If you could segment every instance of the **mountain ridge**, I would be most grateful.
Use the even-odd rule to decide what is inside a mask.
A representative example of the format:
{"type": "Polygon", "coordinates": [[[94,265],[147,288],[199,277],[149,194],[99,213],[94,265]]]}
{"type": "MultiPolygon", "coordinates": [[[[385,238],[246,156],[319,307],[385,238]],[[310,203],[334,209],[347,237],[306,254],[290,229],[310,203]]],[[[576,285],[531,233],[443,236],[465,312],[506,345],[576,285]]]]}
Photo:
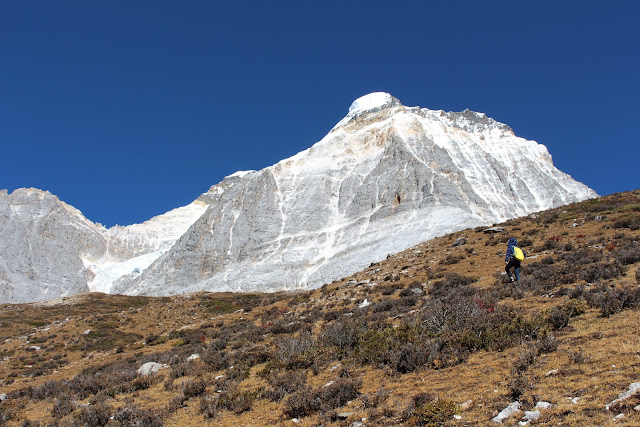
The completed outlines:
{"type": "MultiPolygon", "coordinates": [[[[162,223],[171,213],[160,215],[160,231],[152,229],[153,222],[105,230],[96,247],[84,248],[83,265],[75,274],[88,277],[87,283],[96,290],[131,294],[164,295],[202,290],[271,290],[315,287],[356,271],[371,262],[435,236],[470,226],[492,223],[570,202],[597,196],[594,192],[555,168],[545,146],[515,136],[510,128],[482,114],[466,111],[454,113],[404,106],[389,94],[375,93],[356,99],[345,117],[323,139],[306,150],[259,171],[237,172],[215,185],[182,210],[186,216],[176,221],[166,220],[171,236],[162,239],[162,223]]],[[[10,286],[9,279],[3,279],[2,287],[10,286]]]]}
{"type": "Polygon", "coordinates": [[[640,395],[634,393],[638,374],[637,333],[640,291],[640,189],[563,206],[499,223],[497,227],[476,227],[431,239],[318,289],[294,292],[240,294],[203,292],[159,298],[91,293],[41,303],[0,305],[0,421],[10,425],[76,424],[96,420],[119,425],[139,424],[177,426],[222,425],[349,425],[357,422],[380,426],[415,425],[487,425],[528,423],[540,425],[638,426],[640,395]],[[509,282],[504,272],[505,249],[513,236],[527,253],[518,284],[509,282]]]}

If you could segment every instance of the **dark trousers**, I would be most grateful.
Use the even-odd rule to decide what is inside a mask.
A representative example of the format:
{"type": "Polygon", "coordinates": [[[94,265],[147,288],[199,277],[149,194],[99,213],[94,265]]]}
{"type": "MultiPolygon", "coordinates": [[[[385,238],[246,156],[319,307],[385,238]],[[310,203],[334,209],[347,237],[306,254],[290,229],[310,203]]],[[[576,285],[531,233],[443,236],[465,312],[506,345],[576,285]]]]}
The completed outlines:
{"type": "Polygon", "coordinates": [[[511,275],[510,269],[513,268],[514,270],[515,278],[516,282],[520,280],[520,270],[521,262],[513,258],[511,258],[509,262],[505,267],[505,271],[511,280],[513,280],[512,273],[511,275]]]}

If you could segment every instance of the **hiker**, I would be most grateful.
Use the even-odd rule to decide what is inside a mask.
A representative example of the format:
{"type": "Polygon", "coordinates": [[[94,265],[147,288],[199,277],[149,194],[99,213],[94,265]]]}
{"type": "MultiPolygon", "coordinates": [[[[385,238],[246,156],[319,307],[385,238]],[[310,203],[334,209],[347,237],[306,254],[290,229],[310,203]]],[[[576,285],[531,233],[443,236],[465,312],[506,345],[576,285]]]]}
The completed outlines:
{"type": "Polygon", "coordinates": [[[505,267],[505,271],[509,278],[511,282],[514,282],[514,278],[510,271],[513,267],[516,282],[520,280],[520,270],[521,262],[524,258],[524,253],[518,246],[517,240],[514,238],[510,238],[508,241],[508,245],[505,260],[506,265],[505,267]]]}

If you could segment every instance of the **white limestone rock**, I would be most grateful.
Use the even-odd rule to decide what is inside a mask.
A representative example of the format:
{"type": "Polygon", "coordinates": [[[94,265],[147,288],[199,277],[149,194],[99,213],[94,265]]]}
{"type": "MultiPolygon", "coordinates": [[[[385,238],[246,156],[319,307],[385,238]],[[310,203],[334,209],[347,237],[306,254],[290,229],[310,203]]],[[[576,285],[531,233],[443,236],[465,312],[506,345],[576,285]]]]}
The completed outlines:
{"type": "Polygon", "coordinates": [[[154,362],[147,362],[140,366],[140,367],[137,371],[138,375],[146,376],[154,374],[164,367],[164,365],[154,362]]]}
{"type": "Polygon", "coordinates": [[[515,414],[519,412],[521,407],[521,402],[515,401],[510,404],[502,410],[499,414],[494,417],[491,421],[495,423],[502,423],[506,419],[515,414]]]}
{"type": "Polygon", "coordinates": [[[232,174],[190,204],[140,224],[107,229],[88,220],[78,211],[45,191],[30,189],[0,192],[0,302],[22,302],[43,300],[90,291],[144,295],[169,295],[200,291],[274,291],[315,288],[359,271],[386,256],[438,236],[466,228],[498,223],[505,220],[596,196],[590,189],[555,168],[545,146],[515,136],[509,127],[470,110],[456,113],[404,106],[389,94],[377,93],[358,98],[348,113],[323,139],[308,149],[263,170],[232,174]]]}

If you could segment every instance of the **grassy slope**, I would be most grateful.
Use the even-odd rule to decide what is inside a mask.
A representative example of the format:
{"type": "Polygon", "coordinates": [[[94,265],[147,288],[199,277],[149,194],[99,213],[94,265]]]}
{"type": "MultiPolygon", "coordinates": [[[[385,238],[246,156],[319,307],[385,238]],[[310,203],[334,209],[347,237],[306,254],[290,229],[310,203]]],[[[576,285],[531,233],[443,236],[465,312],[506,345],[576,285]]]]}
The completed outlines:
{"type": "MultiPolygon", "coordinates": [[[[612,413],[604,407],[640,378],[638,335],[640,240],[640,191],[617,194],[507,222],[503,233],[487,234],[479,227],[429,241],[375,264],[357,274],[314,291],[296,294],[243,295],[202,293],[166,298],[150,298],[88,294],[41,304],[4,305],[0,307],[0,392],[9,395],[0,405],[0,425],[130,425],[138,421],[146,425],[292,425],[291,417],[299,417],[301,425],[349,425],[366,417],[366,425],[428,424],[491,425],[490,419],[516,398],[529,411],[539,399],[555,405],[543,411],[538,425],[640,425],[639,398],[632,398],[612,413]],[[528,253],[518,285],[509,284],[501,274],[506,240],[514,235],[528,253]],[[138,377],[135,370],[148,360],[163,363],[167,367],[152,377],[138,377]],[[191,353],[201,355],[199,360],[186,362],[191,353]],[[453,246],[464,235],[467,244],[453,246]],[[337,414],[353,413],[345,420],[337,414]],[[612,421],[619,412],[626,417],[612,421]]],[[[505,422],[516,425],[520,415],[505,422]]]]}

